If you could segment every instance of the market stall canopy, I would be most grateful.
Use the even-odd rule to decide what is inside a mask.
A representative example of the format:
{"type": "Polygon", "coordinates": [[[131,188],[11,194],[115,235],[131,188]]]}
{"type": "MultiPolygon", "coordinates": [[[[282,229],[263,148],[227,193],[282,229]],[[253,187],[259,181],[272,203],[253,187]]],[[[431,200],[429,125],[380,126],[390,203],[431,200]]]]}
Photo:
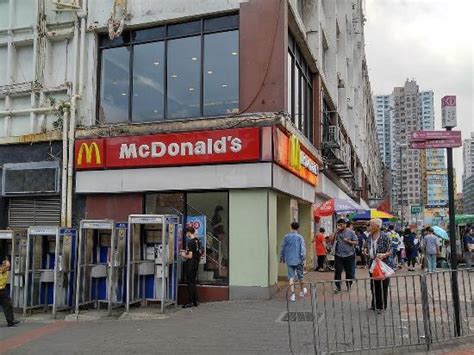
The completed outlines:
{"type": "Polygon", "coordinates": [[[464,214],[460,215],[456,215],[455,217],[455,220],[456,224],[460,224],[464,223],[468,224],[470,223],[474,224],[474,215],[472,214],[464,214]]]}
{"type": "Polygon", "coordinates": [[[446,231],[440,227],[438,226],[432,226],[435,236],[436,235],[440,238],[445,240],[449,240],[449,237],[446,231]]]}
{"type": "Polygon", "coordinates": [[[359,211],[358,213],[353,214],[350,218],[350,219],[355,220],[369,220],[375,218],[379,218],[383,220],[396,220],[396,217],[388,213],[374,209],[370,209],[370,210],[359,211]]]}
{"type": "Polygon", "coordinates": [[[336,199],[331,199],[325,202],[317,208],[314,212],[314,217],[325,217],[333,215],[335,213],[339,214],[355,212],[364,211],[364,208],[352,200],[335,198],[336,199]]]}

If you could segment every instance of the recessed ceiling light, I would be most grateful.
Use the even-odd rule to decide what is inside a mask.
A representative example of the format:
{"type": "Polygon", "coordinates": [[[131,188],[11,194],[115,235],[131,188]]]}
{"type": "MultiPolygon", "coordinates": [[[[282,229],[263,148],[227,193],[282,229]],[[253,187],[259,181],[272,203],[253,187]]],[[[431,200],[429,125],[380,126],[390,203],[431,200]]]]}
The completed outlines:
{"type": "Polygon", "coordinates": [[[223,88],[227,87],[227,84],[223,84],[221,85],[223,88]]]}
{"type": "Polygon", "coordinates": [[[237,52],[232,52],[231,54],[235,56],[237,55],[237,52]]]}
{"type": "Polygon", "coordinates": [[[112,83],[113,85],[117,85],[119,83],[117,81],[113,81],[112,83]]]}
{"type": "Polygon", "coordinates": [[[127,96],[127,93],[121,93],[122,96],[127,96]]]}
{"type": "Polygon", "coordinates": [[[158,65],[160,64],[158,61],[153,63],[153,64],[157,66],[158,65]]]}
{"type": "Polygon", "coordinates": [[[174,74],[170,76],[173,78],[177,78],[179,76],[175,74],[174,74]]]}
{"type": "Polygon", "coordinates": [[[194,61],[198,61],[196,60],[199,58],[195,57],[190,58],[194,61]]]}
{"type": "Polygon", "coordinates": [[[191,87],[190,89],[189,87],[189,91],[194,91],[195,89],[191,87]]]}
{"type": "Polygon", "coordinates": [[[152,112],[157,113],[158,113],[158,110],[155,110],[152,112]]]}
{"type": "Polygon", "coordinates": [[[210,70],[206,72],[209,74],[213,74],[213,72],[214,71],[210,70]]]}
{"type": "Polygon", "coordinates": [[[138,94],[134,94],[134,97],[138,97],[139,95],[138,94]]]}

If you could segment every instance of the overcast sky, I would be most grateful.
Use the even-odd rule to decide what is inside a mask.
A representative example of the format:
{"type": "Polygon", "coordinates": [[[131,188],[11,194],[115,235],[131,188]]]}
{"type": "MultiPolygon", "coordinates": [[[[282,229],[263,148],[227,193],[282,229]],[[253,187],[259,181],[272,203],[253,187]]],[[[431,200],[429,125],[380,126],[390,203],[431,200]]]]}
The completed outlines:
{"type": "MultiPolygon", "coordinates": [[[[436,129],[441,129],[441,97],[448,95],[457,95],[457,105],[458,129],[462,131],[463,139],[467,138],[474,129],[474,5],[474,0],[366,0],[365,11],[367,19],[365,29],[366,51],[372,89],[374,94],[390,94],[395,86],[403,86],[407,78],[416,80],[421,90],[433,90],[435,95],[435,107],[436,129]]],[[[455,148],[454,159],[457,177],[458,191],[461,191],[461,176],[463,171],[462,148],[455,148]]]]}

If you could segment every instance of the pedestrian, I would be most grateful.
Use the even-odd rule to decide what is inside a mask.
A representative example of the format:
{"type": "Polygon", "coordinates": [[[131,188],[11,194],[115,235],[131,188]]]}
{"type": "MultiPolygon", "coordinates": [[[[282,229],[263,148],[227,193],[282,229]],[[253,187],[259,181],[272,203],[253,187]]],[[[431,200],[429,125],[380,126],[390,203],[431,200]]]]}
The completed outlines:
{"type": "Polygon", "coordinates": [[[357,228],[355,231],[356,234],[358,239],[358,244],[356,254],[361,257],[360,258],[360,262],[361,266],[359,267],[363,268],[366,267],[367,263],[365,253],[364,255],[363,250],[365,246],[366,238],[367,238],[365,233],[363,232],[361,228],[357,228]]]}
{"type": "Polygon", "coordinates": [[[423,246],[424,254],[426,258],[427,266],[427,272],[435,272],[436,268],[437,257],[440,251],[440,244],[438,236],[435,235],[433,230],[430,226],[425,229],[426,234],[423,240],[423,246]]]}
{"type": "Polygon", "coordinates": [[[347,291],[349,291],[352,285],[352,281],[355,277],[355,247],[358,243],[358,239],[354,231],[346,228],[348,222],[344,219],[339,219],[337,222],[337,231],[335,234],[335,240],[333,248],[335,248],[335,288],[334,292],[337,293],[341,291],[341,283],[338,281],[341,280],[342,271],[345,271],[347,291]]]}
{"type": "Polygon", "coordinates": [[[405,251],[407,262],[408,267],[408,271],[415,271],[416,259],[418,255],[418,250],[416,242],[416,236],[409,228],[405,228],[403,242],[405,246],[405,251]]]}
{"type": "Polygon", "coordinates": [[[315,271],[325,271],[324,267],[327,250],[326,252],[326,249],[325,228],[320,228],[318,233],[315,237],[313,241],[313,255],[315,255],[317,259],[317,265],[315,265],[314,270],[315,271]]]}
{"type": "Polygon", "coordinates": [[[326,236],[326,253],[327,251],[326,258],[326,265],[325,270],[328,271],[334,271],[334,267],[335,257],[333,251],[334,242],[334,238],[329,236],[326,236]]]}
{"type": "Polygon", "coordinates": [[[0,305],[2,306],[7,323],[8,327],[12,327],[19,323],[19,321],[14,319],[14,315],[10,297],[6,288],[7,283],[9,278],[10,263],[8,260],[4,260],[0,269],[0,305]]]}
{"type": "Polygon", "coordinates": [[[471,269],[474,265],[474,229],[471,228],[471,229],[466,232],[463,238],[464,253],[465,257],[466,267],[471,269]]]}
{"type": "Polygon", "coordinates": [[[188,302],[182,306],[184,308],[197,307],[198,303],[197,288],[196,289],[198,269],[201,255],[201,249],[200,242],[195,233],[197,233],[193,227],[187,227],[186,232],[187,241],[186,246],[186,250],[183,250],[181,253],[182,258],[185,259],[184,266],[185,276],[187,284],[188,296],[188,302]]]}
{"type": "Polygon", "coordinates": [[[308,290],[304,286],[303,280],[304,274],[304,266],[306,258],[306,249],[303,237],[298,233],[299,225],[297,222],[291,222],[291,232],[285,235],[282,242],[280,256],[280,263],[287,263],[287,271],[289,283],[291,291],[290,302],[296,302],[295,289],[295,279],[299,282],[300,288],[300,297],[304,297],[308,290]]]}
{"type": "Polygon", "coordinates": [[[400,237],[396,231],[395,233],[394,227],[393,225],[389,225],[388,230],[388,234],[386,234],[390,237],[392,250],[392,255],[391,255],[393,266],[397,267],[400,261],[398,257],[399,248],[402,243],[402,241],[400,237]]]}
{"type": "MultiPolygon", "coordinates": [[[[389,266],[393,268],[390,257],[392,254],[391,240],[385,233],[381,231],[382,221],[381,219],[373,219],[370,221],[369,232],[370,234],[367,240],[367,252],[369,259],[369,270],[373,263],[378,259],[385,262],[389,266]]],[[[371,280],[371,288],[372,300],[370,309],[376,311],[379,315],[387,306],[388,289],[390,281],[389,277],[382,280],[371,280]]],[[[373,275],[369,272],[370,278],[373,275]]]]}

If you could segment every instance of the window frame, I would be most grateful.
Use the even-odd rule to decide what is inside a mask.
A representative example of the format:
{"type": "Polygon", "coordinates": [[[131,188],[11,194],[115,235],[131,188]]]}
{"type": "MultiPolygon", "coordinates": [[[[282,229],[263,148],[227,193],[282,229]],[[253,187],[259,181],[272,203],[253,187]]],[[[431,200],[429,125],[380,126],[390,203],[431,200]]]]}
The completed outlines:
{"type": "MultiPolygon", "coordinates": [[[[288,32],[288,61],[291,57],[291,73],[287,73],[287,78],[291,80],[291,85],[292,93],[286,96],[291,98],[288,103],[288,112],[291,118],[292,123],[302,132],[304,136],[308,138],[313,145],[314,143],[313,100],[313,73],[311,72],[307,63],[293,36],[288,32]],[[299,91],[298,104],[299,110],[299,117],[295,117],[295,85],[298,85],[299,91]],[[298,83],[295,82],[295,70],[298,70],[298,83]]],[[[287,84],[287,91],[289,88],[287,84]]]]}
{"type": "MultiPolygon", "coordinates": [[[[95,125],[139,124],[154,123],[159,122],[189,120],[216,116],[204,116],[204,39],[205,35],[225,32],[240,31],[239,24],[240,16],[238,12],[231,12],[213,16],[203,17],[183,22],[171,22],[158,26],[135,29],[125,32],[119,37],[111,42],[108,38],[106,34],[99,35],[97,39],[98,43],[98,56],[97,73],[95,119],[95,125]],[[199,115],[185,118],[169,118],[167,101],[168,89],[167,71],[168,67],[168,42],[171,40],[194,37],[200,36],[200,52],[201,56],[200,61],[200,103],[199,115]],[[164,46],[164,61],[163,78],[164,96],[163,119],[161,120],[133,121],[133,89],[134,47],[138,45],[158,42],[163,42],[164,46]],[[120,48],[123,47],[129,47],[129,77],[128,120],[123,122],[116,123],[104,121],[100,122],[101,90],[102,80],[101,76],[102,68],[103,51],[112,48],[120,48]],[[185,25],[200,21],[200,31],[187,33],[180,35],[169,35],[169,27],[185,25]],[[159,35],[153,38],[135,40],[135,36],[142,31],[150,30],[164,28],[163,35],[159,35]],[[217,19],[229,19],[220,24],[216,23],[217,19]],[[212,27],[206,29],[206,23],[213,23],[212,27]]],[[[237,85],[237,96],[239,101],[240,74],[237,85]]]]}

